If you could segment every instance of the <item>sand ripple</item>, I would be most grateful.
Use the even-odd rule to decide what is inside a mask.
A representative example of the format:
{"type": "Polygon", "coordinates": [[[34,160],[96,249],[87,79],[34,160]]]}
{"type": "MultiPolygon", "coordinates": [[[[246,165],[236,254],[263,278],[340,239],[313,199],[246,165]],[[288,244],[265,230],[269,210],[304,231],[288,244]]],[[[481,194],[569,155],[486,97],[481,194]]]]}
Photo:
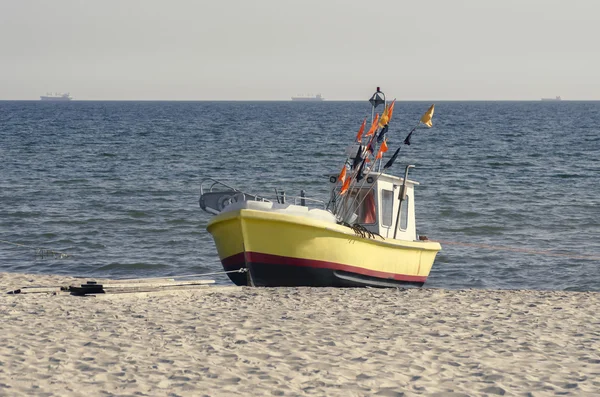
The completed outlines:
{"type": "MultiPolygon", "coordinates": [[[[242,396],[246,395],[409,396],[525,396],[564,395],[591,396],[600,395],[600,293],[415,289],[408,290],[279,288],[269,289],[210,287],[205,290],[157,295],[114,295],[101,298],[38,294],[0,296],[0,395],[13,396],[242,396]]],[[[0,273],[1,292],[30,284],[66,282],[65,278],[0,273]]]]}

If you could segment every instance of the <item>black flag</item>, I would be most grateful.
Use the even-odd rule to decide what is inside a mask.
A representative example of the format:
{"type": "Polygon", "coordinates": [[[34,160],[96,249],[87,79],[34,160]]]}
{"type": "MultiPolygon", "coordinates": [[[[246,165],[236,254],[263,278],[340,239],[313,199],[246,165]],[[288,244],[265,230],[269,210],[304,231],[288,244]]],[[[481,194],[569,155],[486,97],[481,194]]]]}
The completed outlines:
{"type": "Polygon", "coordinates": [[[362,163],[359,169],[356,177],[356,181],[359,181],[363,179],[364,177],[363,172],[365,164],[367,160],[366,158],[365,158],[362,163]]]}
{"type": "Polygon", "coordinates": [[[373,135],[370,140],[367,147],[367,151],[373,154],[375,149],[375,135],[373,135]]]}
{"type": "Polygon", "coordinates": [[[414,128],[408,135],[405,139],[404,142],[404,144],[408,145],[412,144],[410,142],[410,139],[414,131],[414,128]]]}
{"type": "Polygon", "coordinates": [[[358,166],[359,163],[362,159],[362,155],[363,149],[362,145],[359,145],[359,147],[355,157],[354,158],[351,168],[354,169],[358,166]]]}
{"type": "Polygon", "coordinates": [[[393,164],[397,157],[401,148],[401,145],[395,152],[388,162],[385,164],[383,168],[384,170],[390,168],[393,164]]]}
{"type": "Polygon", "coordinates": [[[377,138],[377,143],[381,143],[383,140],[388,130],[388,124],[386,124],[381,130],[377,138]]]}

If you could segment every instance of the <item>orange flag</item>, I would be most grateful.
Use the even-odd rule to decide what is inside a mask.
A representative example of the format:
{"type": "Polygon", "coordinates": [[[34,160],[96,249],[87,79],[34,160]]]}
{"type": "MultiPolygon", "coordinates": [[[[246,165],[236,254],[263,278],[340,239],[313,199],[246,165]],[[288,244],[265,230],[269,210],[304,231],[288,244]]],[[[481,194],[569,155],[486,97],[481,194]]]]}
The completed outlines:
{"type": "Polygon", "coordinates": [[[388,140],[384,140],[382,143],[376,156],[376,160],[382,158],[383,154],[384,153],[388,151],[388,146],[386,142],[388,140]]]}
{"type": "Polygon", "coordinates": [[[388,112],[388,122],[391,121],[393,113],[394,107],[396,101],[394,98],[394,100],[390,106],[388,112]]]}
{"type": "Polygon", "coordinates": [[[356,141],[359,142],[361,141],[362,137],[366,124],[366,116],[361,125],[356,138],[356,141]]]}
{"type": "Polygon", "coordinates": [[[343,184],[340,191],[340,195],[344,195],[347,191],[350,185],[351,178],[347,178],[345,182],[343,184]]]}
{"type": "Polygon", "coordinates": [[[345,183],[346,177],[346,169],[347,171],[346,165],[344,165],[342,170],[338,177],[338,181],[341,181],[343,185],[344,181],[345,183]]]}
{"type": "Polygon", "coordinates": [[[375,118],[371,127],[367,134],[364,136],[370,136],[374,134],[378,126],[379,114],[376,114],[375,118]]]}

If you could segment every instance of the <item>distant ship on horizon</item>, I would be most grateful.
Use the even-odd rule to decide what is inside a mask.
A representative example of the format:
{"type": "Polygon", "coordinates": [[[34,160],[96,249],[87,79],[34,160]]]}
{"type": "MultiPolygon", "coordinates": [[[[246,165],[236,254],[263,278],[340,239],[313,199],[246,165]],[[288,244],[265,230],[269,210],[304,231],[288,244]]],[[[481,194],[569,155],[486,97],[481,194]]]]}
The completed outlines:
{"type": "Polygon", "coordinates": [[[324,101],[324,98],[320,95],[322,94],[318,94],[315,96],[310,95],[304,96],[300,95],[291,97],[292,101],[324,101]]]}
{"type": "Polygon", "coordinates": [[[563,99],[559,96],[554,97],[556,98],[541,98],[542,101],[560,101],[563,99]]]}
{"type": "Polygon", "coordinates": [[[68,101],[72,100],[72,98],[69,93],[48,93],[44,96],[40,96],[41,101],[68,101]]]}

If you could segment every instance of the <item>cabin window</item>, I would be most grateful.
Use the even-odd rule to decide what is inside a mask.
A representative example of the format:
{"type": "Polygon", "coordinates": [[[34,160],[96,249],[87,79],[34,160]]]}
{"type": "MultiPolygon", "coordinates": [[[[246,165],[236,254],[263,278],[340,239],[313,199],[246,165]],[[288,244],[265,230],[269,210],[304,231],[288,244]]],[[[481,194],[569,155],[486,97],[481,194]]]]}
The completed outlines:
{"type": "Polygon", "coordinates": [[[402,230],[406,230],[408,226],[408,214],[409,200],[409,196],[407,195],[402,202],[400,212],[401,212],[400,219],[400,229],[402,230]]]}
{"type": "Polygon", "coordinates": [[[390,227],[392,226],[393,212],[393,192],[388,190],[382,190],[382,226],[386,226],[390,227]]]}
{"type": "MultiPolygon", "coordinates": [[[[346,205],[351,205],[351,212],[357,215],[355,223],[366,224],[372,224],[376,223],[376,207],[373,189],[354,189],[349,195],[346,205]]],[[[342,213],[347,213],[346,210],[342,210],[342,213]]]]}
{"type": "Polygon", "coordinates": [[[358,217],[357,222],[363,224],[372,224],[376,223],[376,208],[375,204],[374,193],[372,189],[367,192],[365,190],[364,194],[359,195],[359,201],[363,200],[358,209],[358,217]]]}

